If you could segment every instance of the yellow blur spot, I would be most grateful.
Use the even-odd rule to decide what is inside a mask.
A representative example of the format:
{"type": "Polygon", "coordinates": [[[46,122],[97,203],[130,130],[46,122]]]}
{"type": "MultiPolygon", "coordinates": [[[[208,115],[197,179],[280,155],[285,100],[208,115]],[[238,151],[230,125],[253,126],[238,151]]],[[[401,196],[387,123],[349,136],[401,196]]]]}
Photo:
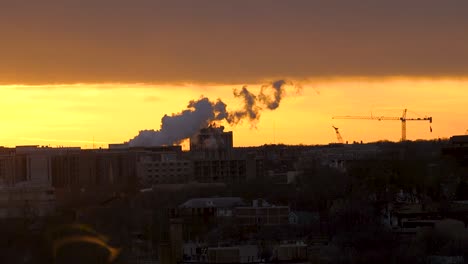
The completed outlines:
{"type": "Polygon", "coordinates": [[[101,247],[107,249],[109,254],[108,258],[108,262],[110,263],[114,261],[117,257],[120,252],[120,250],[112,247],[106,244],[106,242],[96,237],[90,236],[71,236],[55,241],[55,242],[53,246],[53,253],[54,259],[57,255],[57,251],[64,246],[69,245],[75,243],[87,243],[96,245],[101,247]]]}

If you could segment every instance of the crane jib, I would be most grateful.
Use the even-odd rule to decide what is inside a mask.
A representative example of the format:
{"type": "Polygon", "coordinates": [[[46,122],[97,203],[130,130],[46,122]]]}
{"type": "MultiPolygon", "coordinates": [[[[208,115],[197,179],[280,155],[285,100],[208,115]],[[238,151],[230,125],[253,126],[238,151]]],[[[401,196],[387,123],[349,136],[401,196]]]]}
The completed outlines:
{"type": "MultiPolygon", "coordinates": [[[[371,120],[375,120],[379,121],[386,120],[397,120],[401,121],[402,125],[402,129],[401,140],[404,141],[406,140],[406,122],[409,121],[429,121],[429,123],[432,123],[433,119],[432,117],[414,118],[408,118],[406,117],[407,109],[403,109],[403,115],[400,117],[386,117],[382,116],[378,117],[372,116],[335,116],[331,118],[334,119],[352,119],[371,120]]],[[[432,127],[430,127],[430,132],[432,132],[432,127]]]]}

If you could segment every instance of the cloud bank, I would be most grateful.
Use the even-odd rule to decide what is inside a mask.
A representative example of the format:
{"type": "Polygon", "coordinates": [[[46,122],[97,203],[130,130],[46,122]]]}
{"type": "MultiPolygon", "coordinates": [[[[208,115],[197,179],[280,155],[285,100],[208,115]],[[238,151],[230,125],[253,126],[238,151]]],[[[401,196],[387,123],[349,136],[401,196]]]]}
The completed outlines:
{"type": "Polygon", "coordinates": [[[2,35],[0,74],[0,84],[15,83],[33,84],[117,82],[174,83],[179,82],[252,83],[284,76],[294,79],[340,76],[420,76],[439,77],[468,75],[468,1],[456,0],[438,1],[432,0],[416,1],[338,1],[328,0],[318,1],[296,0],[287,1],[247,0],[152,1],[146,0],[127,1],[121,0],[47,1],[12,1],[0,4],[0,31],[2,35]]]}

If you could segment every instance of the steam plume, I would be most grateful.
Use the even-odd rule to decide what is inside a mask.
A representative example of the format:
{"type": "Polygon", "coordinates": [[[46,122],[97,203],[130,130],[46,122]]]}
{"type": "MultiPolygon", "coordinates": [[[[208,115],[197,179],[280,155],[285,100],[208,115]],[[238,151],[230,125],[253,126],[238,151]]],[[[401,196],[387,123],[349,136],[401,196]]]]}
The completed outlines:
{"type": "Polygon", "coordinates": [[[211,123],[224,120],[233,126],[246,119],[251,123],[255,123],[259,120],[262,109],[274,110],[278,108],[283,98],[286,94],[286,84],[293,84],[282,80],[278,80],[266,85],[262,86],[258,95],[256,95],[248,90],[247,86],[242,87],[240,90],[236,89],[233,91],[234,97],[242,99],[244,103],[244,108],[230,112],[227,111],[227,105],[219,99],[214,102],[205,97],[195,100],[190,101],[186,109],[179,113],[169,116],[165,114],[161,121],[161,128],[158,130],[143,130],[134,138],[129,141],[129,146],[148,146],[171,145],[178,143],[187,138],[190,138],[198,133],[200,129],[208,127],[211,123]]]}
{"type": "Polygon", "coordinates": [[[279,107],[280,103],[285,92],[284,87],[286,83],[287,82],[283,80],[279,80],[274,82],[270,85],[266,85],[262,86],[259,97],[259,100],[264,104],[265,104],[268,109],[273,110],[274,110],[279,107]],[[272,99],[269,95],[265,94],[265,91],[270,88],[274,89],[273,97],[272,99]]]}
{"type": "Polygon", "coordinates": [[[245,85],[240,91],[236,89],[233,91],[235,98],[242,98],[244,102],[244,106],[243,109],[235,111],[229,114],[227,121],[231,124],[237,124],[242,120],[247,117],[251,122],[258,120],[259,116],[260,107],[257,106],[257,96],[256,96],[248,90],[245,85]]]}
{"type": "Polygon", "coordinates": [[[210,122],[219,121],[227,117],[226,106],[221,100],[212,103],[208,98],[203,97],[198,100],[189,102],[187,109],[178,114],[166,115],[161,119],[161,129],[156,131],[154,130],[143,130],[134,138],[129,142],[130,146],[148,146],[171,145],[177,143],[196,134],[200,129],[208,126],[210,122]]]}

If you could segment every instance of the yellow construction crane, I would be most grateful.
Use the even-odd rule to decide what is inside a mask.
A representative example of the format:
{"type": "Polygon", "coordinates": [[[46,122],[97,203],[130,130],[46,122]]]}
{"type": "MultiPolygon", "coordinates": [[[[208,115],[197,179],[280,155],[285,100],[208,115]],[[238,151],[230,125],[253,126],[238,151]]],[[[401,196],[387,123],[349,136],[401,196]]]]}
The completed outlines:
{"type": "Polygon", "coordinates": [[[334,126],[332,126],[334,129],[337,137],[338,143],[339,143],[343,144],[344,142],[342,137],[339,131],[339,128],[338,128],[334,126]]]}
{"type": "MultiPolygon", "coordinates": [[[[406,141],[406,122],[409,121],[429,121],[429,123],[432,123],[432,117],[414,118],[408,118],[406,117],[407,113],[407,109],[404,109],[401,117],[395,117],[373,116],[334,116],[333,119],[355,119],[376,120],[380,121],[385,120],[397,120],[401,121],[402,128],[401,141],[406,141]]],[[[432,127],[430,127],[430,132],[432,132],[432,127]]]]}

